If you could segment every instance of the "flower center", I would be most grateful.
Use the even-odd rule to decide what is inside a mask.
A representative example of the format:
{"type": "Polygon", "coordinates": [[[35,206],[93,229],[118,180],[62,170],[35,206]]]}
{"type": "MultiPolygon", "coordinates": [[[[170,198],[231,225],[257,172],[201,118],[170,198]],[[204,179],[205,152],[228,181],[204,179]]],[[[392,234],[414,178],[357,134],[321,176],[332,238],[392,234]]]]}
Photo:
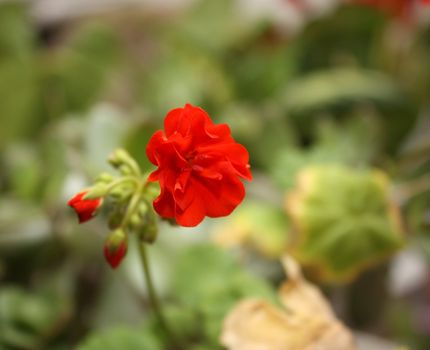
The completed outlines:
{"type": "Polygon", "coordinates": [[[193,170],[197,172],[201,172],[205,169],[205,165],[206,163],[204,161],[211,157],[210,156],[206,154],[198,153],[198,152],[194,150],[189,153],[185,156],[185,160],[187,161],[187,165],[193,170]]]}
{"type": "Polygon", "coordinates": [[[191,164],[195,158],[197,154],[197,152],[195,151],[193,151],[189,153],[185,156],[186,161],[191,165],[191,164]]]}

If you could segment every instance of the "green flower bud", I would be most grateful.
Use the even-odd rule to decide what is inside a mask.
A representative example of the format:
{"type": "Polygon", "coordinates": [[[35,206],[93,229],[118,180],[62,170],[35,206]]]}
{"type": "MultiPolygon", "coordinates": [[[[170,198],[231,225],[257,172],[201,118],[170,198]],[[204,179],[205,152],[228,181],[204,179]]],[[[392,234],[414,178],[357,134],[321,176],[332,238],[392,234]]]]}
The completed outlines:
{"type": "Polygon", "coordinates": [[[142,222],[140,226],[136,231],[140,240],[147,243],[153,243],[156,239],[158,235],[158,223],[156,219],[155,215],[153,211],[149,212],[148,213],[148,214],[142,222]]]}
{"type": "Polygon", "coordinates": [[[132,174],[136,175],[140,175],[140,171],[139,167],[137,163],[128,153],[128,152],[123,149],[116,149],[108,158],[108,162],[114,167],[120,170],[121,174],[128,175],[132,174]]]}
{"type": "Polygon", "coordinates": [[[110,190],[109,194],[118,201],[120,202],[125,201],[128,199],[133,192],[134,188],[129,185],[119,185],[110,190]]]}
{"type": "Polygon", "coordinates": [[[116,229],[120,227],[124,216],[123,209],[124,208],[121,207],[117,208],[109,214],[108,221],[108,225],[111,230],[112,230],[116,229]]]}
{"type": "Polygon", "coordinates": [[[133,228],[134,227],[141,225],[142,221],[142,217],[138,214],[140,213],[135,213],[131,216],[130,220],[130,224],[133,228]]]}
{"type": "Polygon", "coordinates": [[[113,177],[111,174],[104,172],[105,173],[101,173],[96,179],[96,183],[103,183],[108,184],[113,181],[114,178],[113,177]]]}
{"type": "Polygon", "coordinates": [[[121,163],[127,163],[132,159],[128,152],[126,150],[122,149],[118,149],[113,152],[113,154],[114,158],[119,159],[117,160],[121,163]]]}
{"type": "Polygon", "coordinates": [[[118,169],[121,174],[125,176],[130,175],[134,174],[133,173],[133,172],[129,165],[125,164],[121,164],[118,169]]]}
{"type": "Polygon", "coordinates": [[[139,213],[142,217],[146,215],[148,211],[149,208],[148,207],[147,203],[145,201],[141,201],[138,207],[138,211],[139,213]]]}
{"type": "Polygon", "coordinates": [[[122,149],[117,149],[109,155],[108,160],[108,161],[111,165],[115,167],[119,167],[122,164],[126,163],[127,159],[130,157],[126,151],[122,149]]]}

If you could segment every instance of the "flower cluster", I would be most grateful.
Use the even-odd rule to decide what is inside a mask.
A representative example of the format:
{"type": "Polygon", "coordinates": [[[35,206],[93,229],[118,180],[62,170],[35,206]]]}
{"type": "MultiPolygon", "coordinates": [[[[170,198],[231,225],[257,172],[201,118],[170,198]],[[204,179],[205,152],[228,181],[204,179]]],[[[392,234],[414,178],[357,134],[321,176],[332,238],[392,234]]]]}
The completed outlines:
{"type": "Polygon", "coordinates": [[[235,142],[231,135],[230,128],[225,124],[214,124],[207,113],[199,108],[188,104],[183,108],[177,108],[168,113],[164,122],[164,129],[154,133],[147,146],[146,153],[149,159],[158,168],[147,175],[143,175],[135,160],[123,150],[116,150],[108,160],[122,175],[116,179],[108,174],[102,174],[97,180],[94,186],[75,195],[68,203],[76,212],[80,223],[90,220],[107,198],[112,207],[109,216],[109,226],[113,231],[107,238],[104,249],[104,255],[112,268],[116,268],[127,253],[128,233],[135,232],[141,241],[152,243],[157,235],[157,223],[155,212],[165,219],[174,219],[178,225],[189,227],[198,225],[205,217],[220,217],[228,215],[240,204],[246,193],[241,179],[252,180],[249,162],[249,156],[245,147],[235,142]],[[159,183],[160,191],[153,187],[155,182],[159,183]]]}

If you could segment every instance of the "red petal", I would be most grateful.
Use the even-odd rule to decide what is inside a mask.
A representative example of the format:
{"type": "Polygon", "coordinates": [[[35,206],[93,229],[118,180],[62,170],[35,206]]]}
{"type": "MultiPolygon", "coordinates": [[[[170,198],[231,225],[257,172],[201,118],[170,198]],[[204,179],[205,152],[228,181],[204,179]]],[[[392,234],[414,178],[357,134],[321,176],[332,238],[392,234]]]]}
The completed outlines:
{"type": "Polygon", "coordinates": [[[167,191],[162,187],[161,188],[161,194],[154,200],[153,205],[154,208],[157,213],[161,216],[165,218],[173,218],[175,215],[175,203],[171,192],[167,191]]]}
{"type": "Polygon", "coordinates": [[[206,180],[195,178],[190,178],[187,191],[179,196],[175,192],[176,210],[175,214],[177,222],[181,225],[186,226],[194,226],[201,222],[205,215],[212,217],[220,217],[228,215],[240,204],[244,197],[245,193],[243,184],[235,177],[226,178],[221,181],[206,180]]]}
{"type": "Polygon", "coordinates": [[[192,199],[189,205],[182,211],[177,205],[176,209],[175,218],[178,224],[182,226],[189,227],[193,227],[199,224],[204,218],[206,214],[205,207],[205,203],[201,200],[203,200],[201,196],[197,195],[195,188],[191,187],[187,192],[187,196],[192,199]]]}
{"type": "Polygon", "coordinates": [[[178,108],[173,110],[168,113],[165,119],[164,124],[165,131],[168,138],[174,134],[178,133],[185,137],[190,134],[194,137],[204,132],[205,126],[208,123],[213,124],[209,116],[205,111],[200,108],[187,104],[182,108],[178,108]]]}
{"type": "Polygon", "coordinates": [[[214,157],[218,157],[222,159],[228,159],[232,166],[239,176],[247,180],[252,180],[252,176],[248,162],[249,162],[249,156],[248,152],[245,147],[238,143],[219,143],[221,144],[210,145],[206,145],[202,147],[197,148],[198,153],[206,155],[206,157],[210,156],[214,157]]]}
{"type": "Polygon", "coordinates": [[[104,246],[104,255],[107,261],[113,269],[117,268],[123,259],[127,252],[127,245],[126,243],[122,243],[117,247],[110,247],[107,245],[104,246]]]}
{"type": "Polygon", "coordinates": [[[224,177],[222,181],[199,180],[200,186],[198,192],[203,199],[205,204],[207,216],[212,217],[221,217],[229,215],[242,201],[245,195],[244,187],[241,181],[237,177],[231,176],[229,177],[224,177]]]}
{"type": "Polygon", "coordinates": [[[155,165],[159,165],[159,162],[156,155],[157,155],[157,151],[159,147],[167,141],[162,130],[158,130],[160,131],[156,131],[150,139],[147,146],[146,151],[147,156],[151,163],[155,165]]]}
{"type": "Polygon", "coordinates": [[[102,198],[84,200],[83,198],[89,191],[81,191],[68,201],[68,205],[73,208],[77,215],[78,215],[79,223],[83,223],[93,218],[95,214],[97,209],[101,206],[102,202],[102,198]]]}

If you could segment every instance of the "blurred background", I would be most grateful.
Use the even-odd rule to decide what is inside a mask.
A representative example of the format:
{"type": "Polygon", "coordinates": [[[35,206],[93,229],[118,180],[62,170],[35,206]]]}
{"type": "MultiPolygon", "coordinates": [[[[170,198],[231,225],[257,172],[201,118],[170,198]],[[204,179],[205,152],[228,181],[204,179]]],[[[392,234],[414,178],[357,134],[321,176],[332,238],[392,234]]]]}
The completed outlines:
{"type": "Polygon", "coordinates": [[[183,229],[162,223],[159,239],[150,251],[157,288],[165,299],[169,319],[196,344],[192,349],[222,349],[218,340],[223,318],[235,302],[251,294],[274,296],[278,284],[285,278],[278,258],[288,251],[302,264],[309,279],[321,287],[341,320],[356,333],[363,349],[396,349],[400,344],[416,350],[430,350],[430,6],[423,0],[148,0],[36,0],[30,1],[0,1],[0,349],[163,349],[163,342],[153,325],[140,266],[133,246],[121,267],[114,273],[104,261],[101,248],[108,232],[103,215],[82,226],[65,203],[74,193],[89,185],[101,171],[110,171],[105,159],[115,147],[125,147],[146,170],[150,167],[144,151],[149,138],[162,124],[165,113],[188,102],[206,109],[216,123],[228,123],[236,140],[248,148],[255,178],[248,186],[248,196],[242,205],[228,218],[206,221],[196,229],[183,229]]]}

